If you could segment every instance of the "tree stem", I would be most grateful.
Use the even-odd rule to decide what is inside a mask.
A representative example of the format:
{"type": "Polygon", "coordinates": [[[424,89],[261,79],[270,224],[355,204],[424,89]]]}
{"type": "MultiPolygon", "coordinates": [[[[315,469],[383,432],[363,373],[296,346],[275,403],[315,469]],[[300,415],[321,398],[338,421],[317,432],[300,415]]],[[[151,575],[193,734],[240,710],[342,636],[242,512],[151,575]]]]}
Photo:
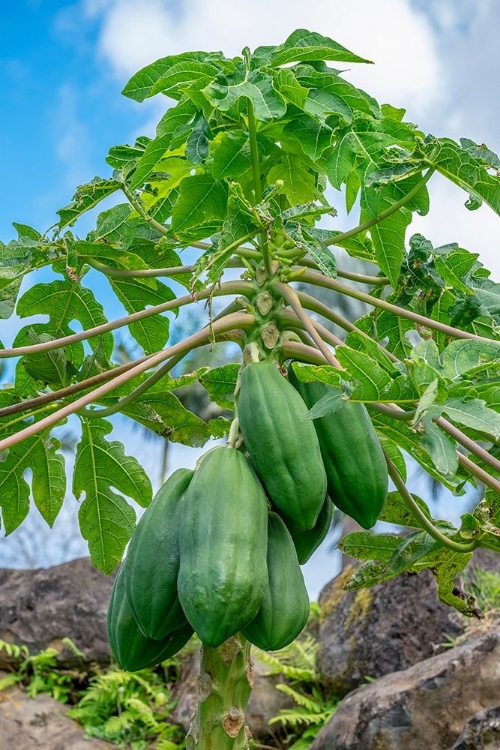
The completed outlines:
{"type": "MultiPolygon", "coordinates": [[[[248,98],[247,102],[248,112],[248,128],[250,151],[252,165],[253,179],[253,185],[256,205],[262,201],[262,191],[260,169],[260,163],[257,139],[257,126],[252,102],[248,98]]],[[[260,234],[260,247],[262,254],[265,270],[269,276],[271,273],[271,265],[266,232],[263,228],[260,234]]]]}
{"type": "Polygon", "coordinates": [[[326,359],[328,363],[341,370],[340,364],[329,348],[322,339],[311,320],[306,314],[295,291],[288,285],[281,283],[277,283],[275,287],[277,292],[287,301],[311,337],[318,348],[326,359]]]}
{"type": "Polygon", "coordinates": [[[302,280],[306,283],[328,288],[367,303],[373,307],[379,308],[408,319],[423,326],[439,331],[455,338],[472,339],[490,343],[499,343],[494,340],[464,331],[455,328],[431,319],[372,296],[343,284],[313,271],[307,271],[302,275],[302,280]]]}
{"type": "Polygon", "coordinates": [[[437,529],[422,511],[413,498],[397,469],[387,454],[384,449],[384,452],[389,474],[404,502],[412,514],[419,521],[419,526],[429,533],[430,536],[444,546],[456,552],[465,553],[471,552],[477,547],[475,539],[467,543],[461,543],[452,540],[437,529]]]}
{"type": "Polygon", "coordinates": [[[500,495],[500,482],[489,474],[483,469],[476,464],[468,457],[459,452],[458,453],[458,461],[463,467],[484,484],[500,495]]]}
{"type": "Polygon", "coordinates": [[[146,211],[139,200],[135,198],[131,191],[123,184],[121,189],[133,207],[139,215],[162,235],[168,235],[170,228],[162,224],[157,221],[151,216],[146,211]]]}
{"type": "MultiPolygon", "coordinates": [[[[305,293],[297,291],[296,293],[303,307],[312,311],[318,314],[337,325],[344,330],[348,332],[356,332],[373,343],[373,339],[367,334],[345,318],[332,310],[326,305],[315,298],[305,293]]],[[[394,362],[399,362],[398,358],[377,342],[378,349],[394,362]]]]}
{"type": "MultiPolygon", "coordinates": [[[[169,358],[188,351],[193,348],[209,343],[211,339],[210,331],[203,330],[167,349],[154,354],[141,364],[137,364],[127,372],[117,377],[74,402],[63,407],[53,414],[0,441],[0,451],[5,450],[32,436],[45,429],[53,426],[63,419],[108,393],[134,377],[169,358]]],[[[240,328],[247,328],[253,326],[256,318],[246,313],[235,313],[219,321],[213,323],[212,330],[214,334],[240,328]]]]}
{"type": "Polygon", "coordinates": [[[68,336],[39,344],[0,350],[0,358],[4,358],[29,354],[37,352],[47,351],[88,339],[159,313],[170,311],[182,306],[188,305],[211,296],[220,296],[236,294],[248,295],[252,292],[253,288],[249,282],[239,281],[226,282],[215,288],[215,290],[205,289],[197,293],[195,298],[191,295],[186,295],[121,318],[68,336]]]}
{"type": "Polygon", "coordinates": [[[186,750],[248,750],[249,731],[245,725],[245,713],[253,683],[253,663],[251,657],[251,644],[238,633],[226,641],[217,649],[202,646],[200,673],[197,680],[198,708],[190,728],[186,742],[186,750]]]}
{"type": "Polygon", "coordinates": [[[117,403],[109,407],[97,410],[85,408],[79,410],[78,414],[88,419],[105,418],[123,410],[126,406],[138,398],[171,371],[176,364],[182,360],[185,355],[179,354],[169,360],[161,366],[144,381],[127,395],[117,401],[117,403]]]}
{"type": "Polygon", "coordinates": [[[91,256],[79,255],[82,260],[93,268],[103,273],[108,276],[116,277],[145,278],[151,277],[172,276],[179,275],[185,273],[192,273],[194,265],[177,266],[162,268],[135,269],[124,269],[116,268],[103,264],[91,256]]]}
{"type": "Polygon", "coordinates": [[[318,349],[301,343],[285,340],[283,343],[282,350],[284,359],[296,359],[310,364],[321,365],[325,364],[325,359],[318,349]]]}
{"type": "Polygon", "coordinates": [[[328,246],[337,245],[341,245],[343,241],[352,237],[366,230],[387,218],[401,208],[420,192],[435,171],[435,167],[431,167],[420,181],[402,198],[387,209],[383,211],[378,215],[341,234],[328,240],[324,240],[324,244],[328,246]]]}
{"type": "MultiPolygon", "coordinates": [[[[284,310],[280,313],[279,318],[280,322],[285,323],[285,327],[289,330],[297,329],[301,331],[307,330],[304,322],[291,310],[284,310]]],[[[335,347],[337,346],[344,345],[342,341],[317,321],[309,318],[310,321],[323,341],[328,343],[335,347]]]]}

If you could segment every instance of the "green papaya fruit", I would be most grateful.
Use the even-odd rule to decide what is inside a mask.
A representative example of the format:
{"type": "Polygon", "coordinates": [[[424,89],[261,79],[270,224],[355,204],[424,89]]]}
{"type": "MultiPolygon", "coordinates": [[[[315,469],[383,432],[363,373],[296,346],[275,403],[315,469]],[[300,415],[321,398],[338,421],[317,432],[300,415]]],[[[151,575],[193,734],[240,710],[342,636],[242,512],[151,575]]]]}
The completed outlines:
{"type": "Polygon", "coordinates": [[[302,529],[310,529],[314,527],[326,497],[326,476],[315,428],[310,420],[303,420],[308,410],[297,392],[271,361],[253,362],[243,368],[241,375],[241,384],[237,402],[239,424],[253,465],[274,505],[302,529]]]}
{"type": "Polygon", "coordinates": [[[114,582],[107,617],[108,640],[114,657],[121,668],[132,672],[154,666],[176,654],[187,642],[194,632],[185,618],[183,625],[161,640],[157,640],[145,637],[141,632],[133,616],[126,597],[123,565],[118,572],[114,582]]]}
{"type": "Polygon", "coordinates": [[[262,602],[267,578],[266,558],[267,542],[267,499],[260,483],[244,455],[233,447],[221,446],[208,452],[197,469],[186,492],[183,507],[183,519],[180,531],[180,568],[178,582],[179,598],[187,618],[204,644],[215,648],[253,619],[262,602]]]}
{"type": "Polygon", "coordinates": [[[283,648],[294,640],[306,625],[310,610],[309,600],[303,577],[292,538],[283,520],[275,513],[270,512],[269,516],[268,531],[268,548],[267,557],[268,579],[262,606],[253,621],[242,630],[243,635],[253,644],[264,650],[273,651],[283,648]]]}
{"type": "Polygon", "coordinates": [[[299,527],[290,519],[283,515],[282,517],[289,531],[294,543],[298,559],[301,565],[307,562],[315,551],[321,544],[324,540],[331,526],[334,512],[334,506],[328,495],[327,496],[314,527],[309,530],[304,530],[299,527]]]}
{"type": "Polygon", "coordinates": [[[158,491],[152,502],[142,516],[131,538],[124,565],[126,595],[130,608],[139,627],[146,637],[160,639],[179,627],[186,620],[177,594],[177,580],[179,568],[179,527],[181,520],[183,495],[189,484],[193,475],[193,471],[182,468],[174,472],[158,491]]]}
{"type": "MultiPolygon", "coordinates": [[[[388,472],[382,448],[364,404],[347,401],[339,410],[326,416],[313,420],[318,437],[328,482],[328,493],[337,507],[355,520],[365,529],[371,528],[376,522],[385,501],[388,489],[388,472]]],[[[309,383],[300,382],[290,366],[289,371],[289,380],[301,395],[308,409],[331,391],[331,387],[318,381],[309,383]]]]}

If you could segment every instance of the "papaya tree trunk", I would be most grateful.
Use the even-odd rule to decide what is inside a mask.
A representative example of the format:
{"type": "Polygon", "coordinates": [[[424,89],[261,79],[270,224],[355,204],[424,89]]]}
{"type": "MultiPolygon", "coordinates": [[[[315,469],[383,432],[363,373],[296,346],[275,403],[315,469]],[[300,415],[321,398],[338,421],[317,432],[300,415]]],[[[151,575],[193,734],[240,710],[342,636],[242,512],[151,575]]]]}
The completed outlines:
{"type": "Polygon", "coordinates": [[[250,655],[251,645],[240,633],[226,640],[218,649],[202,646],[200,673],[197,680],[198,707],[187,737],[187,750],[248,750],[248,740],[250,733],[245,723],[245,713],[253,682],[253,662],[250,655]]]}

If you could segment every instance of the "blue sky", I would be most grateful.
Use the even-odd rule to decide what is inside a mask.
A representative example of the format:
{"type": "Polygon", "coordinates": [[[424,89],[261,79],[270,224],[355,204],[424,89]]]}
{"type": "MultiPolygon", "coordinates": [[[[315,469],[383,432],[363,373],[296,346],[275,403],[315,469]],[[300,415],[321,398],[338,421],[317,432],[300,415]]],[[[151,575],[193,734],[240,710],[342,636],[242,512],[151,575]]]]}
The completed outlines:
{"type": "Polygon", "coordinates": [[[74,39],[74,30],[67,28],[64,3],[42,0],[38,3],[21,0],[2,13],[0,72],[3,116],[0,123],[0,141],[3,145],[3,173],[0,207],[0,238],[4,241],[12,238],[12,220],[33,224],[43,230],[56,219],[55,211],[69,200],[76,185],[109,168],[103,162],[109,145],[127,140],[143,118],[137,106],[120,96],[120,82],[107,73],[107,65],[96,56],[98,23],[90,19],[80,27],[78,38],[74,39]]]}
{"type": "MultiPolygon", "coordinates": [[[[77,185],[110,173],[104,159],[110,145],[131,141],[141,133],[151,135],[167,103],[162,98],[140,105],[119,95],[128,78],[140,67],[162,56],[191,49],[222,49],[228,54],[237,54],[245,46],[279,43],[294,29],[301,26],[323,32],[377,64],[349,72],[348,78],[382,100],[408,108],[408,117],[436,135],[467,136],[500,151],[497,35],[500,22],[500,4],[494,0],[376,0],[316,0],[312,3],[294,0],[78,0],[70,3],[52,0],[19,0],[4,5],[0,18],[0,88],[2,99],[0,134],[3,179],[0,184],[0,240],[7,242],[15,236],[11,221],[28,223],[43,231],[56,221],[56,210],[69,201],[77,185]]],[[[436,243],[458,241],[471,250],[480,252],[482,261],[500,278],[500,254],[497,247],[498,228],[492,212],[485,207],[472,214],[462,208],[467,195],[437,179],[431,185],[434,206],[429,217],[413,225],[436,243]]],[[[194,465],[197,452],[175,445],[171,464],[194,465]]],[[[310,588],[315,592],[326,578],[319,560],[308,572],[310,588]]],[[[120,434],[129,452],[137,455],[137,433],[121,429],[120,434]]],[[[1,339],[8,341],[16,323],[0,323],[1,339]]],[[[99,289],[110,315],[119,313],[115,302],[111,308],[104,285],[99,289]]],[[[158,459],[149,448],[144,459],[153,473],[158,459]]],[[[82,234],[90,227],[91,216],[76,229],[82,234]]]]}

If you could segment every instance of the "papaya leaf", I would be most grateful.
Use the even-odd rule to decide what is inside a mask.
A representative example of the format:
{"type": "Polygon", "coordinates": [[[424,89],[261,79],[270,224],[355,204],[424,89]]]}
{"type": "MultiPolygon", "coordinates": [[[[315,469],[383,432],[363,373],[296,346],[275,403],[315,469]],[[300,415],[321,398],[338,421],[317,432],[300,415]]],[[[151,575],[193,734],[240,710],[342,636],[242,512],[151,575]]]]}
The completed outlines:
{"type": "Polygon", "coordinates": [[[133,190],[143,185],[165,154],[169,147],[171,139],[171,134],[167,133],[150,141],[138,161],[133,175],[130,181],[130,189],[133,190]]]}
{"type": "Polygon", "coordinates": [[[186,157],[191,164],[203,164],[208,155],[210,139],[213,137],[208,122],[202,114],[198,114],[195,118],[192,129],[187,140],[185,154],[186,157]]]}
{"type": "Polygon", "coordinates": [[[391,379],[387,372],[375,361],[363,351],[352,349],[346,345],[337,347],[336,351],[336,355],[342,365],[350,376],[355,379],[356,383],[352,396],[353,400],[372,401],[378,402],[385,399],[383,394],[385,389],[390,383],[391,379]]]}
{"type": "Polygon", "coordinates": [[[482,613],[475,605],[475,597],[469,594],[456,587],[456,581],[457,575],[463,571],[472,558],[472,553],[459,553],[446,549],[442,549],[435,555],[436,560],[426,566],[430,568],[436,580],[438,588],[437,591],[439,599],[446,604],[453,607],[466,616],[482,617],[482,613]]]}
{"type": "Polygon", "coordinates": [[[319,400],[314,405],[307,413],[305,419],[313,420],[334,413],[343,407],[345,402],[345,396],[343,390],[332,387],[331,392],[328,393],[319,400]]]}
{"type": "Polygon", "coordinates": [[[314,161],[318,160],[326,149],[330,146],[333,134],[333,130],[329,126],[320,123],[313,117],[305,113],[295,117],[285,125],[284,132],[288,135],[292,135],[298,142],[305,155],[314,161]]]}
{"type": "MultiPolygon", "coordinates": [[[[356,236],[342,240],[337,246],[344,248],[348,254],[352,257],[373,262],[375,262],[375,252],[371,238],[358,233],[356,236]]],[[[309,230],[310,234],[320,240],[324,241],[335,239],[338,235],[342,234],[340,231],[323,229],[314,227],[309,230]]]]}
{"type": "MultiPolygon", "coordinates": [[[[70,363],[66,359],[65,349],[61,347],[50,351],[33,353],[24,357],[23,364],[26,371],[32,378],[52,386],[61,387],[67,384],[68,379],[67,377],[70,363]]],[[[26,338],[29,343],[33,345],[50,341],[55,337],[42,333],[38,335],[29,329],[26,333],[26,338]]]]}
{"type": "Polygon", "coordinates": [[[340,371],[335,367],[328,365],[322,365],[320,366],[294,363],[292,366],[294,372],[301,382],[312,382],[319,381],[335,387],[340,385],[342,379],[340,371]]]}
{"type": "Polygon", "coordinates": [[[349,590],[372,586],[383,581],[389,580],[406,571],[412,571],[429,553],[438,544],[424,531],[420,531],[398,539],[399,543],[390,558],[384,563],[377,561],[369,560],[357,568],[345,588],[349,590]]]}
{"type": "MultiPolygon", "coordinates": [[[[379,520],[410,528],[420,528],[419,522],[407,507],[400,495],[398,491],[388,493],[382,512],[379,517],[379,520]]],[[[429,510],[425,502],[419,497],[412,493],[412,497],[423,513],[431,520],[431,516],[429,510]]]]}
{"type": "Polygon", "coordinates": [[[207,60],[202,61],[193,59],[189,60],[183,59],[168,68],[155,82],[152,86],[150,92],[150,96],[161,93],[179,101],[191,84],[196,83],[206,87],[213,80],[218,73],[218,67],[207,60]]]}
{"type": "Polygon", "coordinates": [[[133,234],[132,227],[127,221],[132,213],[132,207],[127,203],[116,205],[98,215],[96,223],[96,229],[89,233],[88,239],[93,242],[101,240],[111,243],[120,241],[124,241],[133,234]]]}
{"type": "Polygon", "coordinates": [[[179,442],[185,445],[196,447],[202,447],[211,437],[218,438],[228,435],[230,420],[217,419],[205,422],[199,417],[184,407],[176,395],[169,390],[161,389],[161,382],[158,388],[152,388],[142,396],[124,409],[124,413],[146,426],[158,435],[162,436],[173,442],[179,442]]]}
{"type": "Polygon", "coordinates": [[[460,144],[462,148],[470,153],[475,158],[481,161],[486,166],[495,169],[500,169],[500,160],[496,153],[492,152],[485,144],[477,144],[473,141],[467,138],[460,138],[460,144]]]}
{"type": "Polygon", "coordinates": [[[156,127],[156,134],[157,138],[169,135],[173,141],[180,131],[186,132],[186,136],[189,131],[189,124],[193,119],[196,114],[197,109],[193,102],[187,97],[183,97],[176,106],[169,108],[156,127]]]}
{"type": "Polygon", "coordinates": [[[213,106],[223,112],[229,112],[240,99],[252,102],[255,118],[259,121],[266,123],[282,117],[286,111],[286,102],[274,87],[272,77],[267,73],[257,70],[246,73],[243,77],[239,75],[231,77],[220,76],[202,91],[213,106]]]}
{"type": "Polygon", "coordinates": [[[447,377],[453,380],[471,372],[475,373],[484,367],[490,367],[493,360],[499,361],[500,355],[500,342],[485,342],[466,339],[458,339],[450,343],[444,350],[442,354],[443,370],[443,374],[447,377]]]}
{"type": "MultiPolygon", "coordinates": [[[[435,465],[426,447],[422,442],[420,433],[413,431],[406,422],[397,421],[386,415],[369,408],[370,417],[378,433],[390,440],[411,455],[422,467],[425,471],[458,495],[463,494],[463,477],[441,473],[435,465]]],[[[448,437],[441,431],[443,438],[448,437]]],[[[431,422],[431,426],[438,428],[431,422]]],[[[444,464],[448,469],[448,463],[444,464]]]]}
{"type": "Polygon", "coordinates": [[[208,65],[208,61],[218,62],[224,59],[221,53],[207,53],[195,51],[164,57],[146,66],[134,74],[122,91],[123,95],[140,102],[160,91],[165,91],[169,88],[169,96],[180,99],[181,97],[174,96],[176,87],[196,77],[200,65],[207,64],[202,70],[215,69],[212,65],[208,65]],[[162,84],[158,82],[163,79],[162,84]]]}
{"type": "Polygon", "coordinates": [[[33,436],[11,448],[4,459],[0,462],[0,505],[5,532],[9,534],[19,526],[28,514],[30,498],[30,487],[25,477],[26,470],[32,471],[31,489],[35,505],[47,523],[51,528],[62,506],[66,489],[66,478],[64,456],[59,452],[60,442],[46,431],[33,436]]]}
{"type": "Polygon", "coordinates": [[[214,179],[209,174],[199,174],[182,179],[180,186],[180,195],[173,208],[171,227],[171,232],[182,240],[197,240],[206,238],[219,230],[225,217],[227,204],[227,186],[222,182],[214,179]]]}
{"type": "Polygon", "coordinates": [[[336,278],[336,264],[335,257],[331,250],[312,232],[305,226],[301,224],[292,222],[288,222],[285,226],[285,232],[288,238],[294,243],[296,247],[308,253],[325,275],[331,278],[336,278]]]}
{"type": "Polygon", "coordinates": [[[282,157],[272,166],[267,175],[267,185],[273,185],[279,180],[283,180],[283,187],[281,191],[287,198],[291,206],[306,203],[315,199],[315,179],[314,174],[307,169],[300,157],[285,152],[282,157]]]}
{"type": "Polygon", "coordinates": [[[213,177],[217,180],[225,178],[237,179],[244,172],[251,167],[250,149],[248,136],[240,130],[235,130],[224,133],[218,138],[214,139],[210,146],[210,152],[212,160],[212,164],[211,168],[213,177]]]}
{"type": "Polygon", "coordinates": [[[299,83],[296,76],[292,71],[287,68],[282,68],[273,72],[273,76],[274,86],[283,98],[300,109],[304,109],[304,106],[308,97],[309,91],[299,83]]]}
{"type": "Polygon", "coordinates": [[[379,311],[364,315],[355,322],[356,326],[373,337],[377,342],[383,342],[385,338],[384,346],[396,356],[400,359],[404,360],[409,356],[412,350],[412,344],[407,334],[414,329],[414,324],[410,320],[386,311],[379,311]]]}
{"type": "Polygon", "coordinates": [[[376,560],[382,563],[388,563],[401,543],[401,537],[395,535],[378,533],[370,531],[362,531],[349,534],[340,540],[338,546],[345,555],[361,560],[376,560]]]}
{"type": "Polygon", "coordinates": [[[122,174],[128,174],[129,171],[135,167],[135,165],[144,152],[145,145],[138,140],[137,140],[134,146],[126,145],[118,145],[110,148],[105,160],[105,162],[115,169],[122,170],[122,174]]]}
{"type": "Polygon", "coordinates": [[[500,415],[486,406],[484,401],[477,399],[468,400],[460,399],[454,399],[443,404],[443,410],[448,416],[453,421],[478,431],[490,437],[495,441],[500,438],[500,415]]]}
{"type": "Polygon", "coordinates": [[[456,443],[439,427],[432,421],[434,414],[429,411],[423,418],[422,423],[424,427],[424,431],[421,437],[421,443],[427,450],[438,472],[443,475],[450,477],[456,474],[458,467],[458,461],[456,449],[456,443]]]}
{"type": "MultiPolygon", "coordinates": [[[[97,302],[91,290],[77,283],[66,281],[56,280],[46,284],[37,284],[26,291],[19,300],[17,307],[17,314],[22,318],[34,315],[50,315],[49,323],[36,323],[22,330],[15,339],[15,346],[24,345],[27,332],[33,330],[36,334],[45,333],[57,338],[71,334],[75,332],[70,326],[71,321],[78,320],[84,330],[107,322],[101,304],[97,302]]],[[[94,349],[102,343],[109,358],[113,349],[113,337],[110,333],[106,333],[101,336],[89,339],[90,346],[94,349]]],[[[83,360],[83,347],[80,342],[66,347],[67,359],[78,367],[83,360]]]]}
{"type": "Polygon", "coordinates": [[[318,106],[333,108],[331,111],[341,114],[346,124],[350,122],[354,112],[380,117],[380,109],[376,101],[364,92],[345,80],[336,72],[331,69],[324,71],[317,70],[310,65],[304,64],[296,67],[295,72],[298,81],[301,85],[310,89],[305,109],[313,114],[318,114],[318,106]]]}
{"type": "Polygon", "coordinates": [[[200,377],[200,381],[209,394],[211,400],[220,406],[220,407],[233,410],[235,401],[235,391],[240,365],[235,363],[225,365],[211,369],[200,377]]]}
{"type": "MultiPolygon", "coordinates": [[[[399,473],[405,482],[407,478],[407,471],[406,462],[403,453],[397,445],[383,435],[378,435],[379,440],[383,448],[388,455],[390,459],[395,465],[399,473]]],[[[379,516],[380,520],[387,520],[381,516],[379,516]]],[[[382,512],[383,514],[385,510],[385,504],[382,512]]]]}
{"type": "Polygon", "coordinates": [[[283,44],[275,48],[270,60],[274,68],[292,62],[317,61],[323,60],[347,62],[369,63],[370,61],[351,52],[334,41],[317,33],[308,31],[304,29],[298,29],[291,34],[283,44]]]}
{"type": "Polygon", "coordinates": [[[97,177],[89,183],[88,183],[77,188],[76,192],[72,199],[71,203],[57,211],[60,218],[58,225],[60,230],[67,226],[72,226],[81,215],[95,206],[101,201],[114,193],[121,188],[121,183],[114,179],[102,179],[97,177]]]}
{"type": "Polygon", "coordinates": [[[77,449],[73,479],[73,491],[78,500],[85,492],[85,497],[79,511],[79,519],[82,535],[88,542],[92,563],[106,574],[111,573],[120,561],[135,524],[135,512],[122,495],[131,498],[145,508],[152,499],[152,487],[146,473],[135,458],[125,455],[122,444],[116,441],[110,442],[105,438],[112,429],[112,425],[103,419],[95,420],[83,420],[82,429],[82,436],[77,449]]]}
{"type": "MultiPolygon", "coordinates": [[[[154,289],[145,287],[139,280],[132,278],[109,278],[110,283],[117,296],[129,313],[140,311],[152,305],[156,305],[175,299],[175,295],[169,287],[156,279],[154,289]]],[[[156,315],[131,323],[128,330],[148,355],[163,348],[169,337],[169,319],[162,315],[156,315]]]]}
{"type": "Polygon", "coordinates": [[[470,151],[460,147],[457,143],[450,139],[444,138],[437,139],[429,136],[422,147],[422,155],[426,162],[435,168],[446,177],[468,192],[472,196],[485,201],[496,213],[500,215],[500,176],[491,174],[487,171],[490,165],[484,163],[482,159],[472,155],[470,151]]]}

